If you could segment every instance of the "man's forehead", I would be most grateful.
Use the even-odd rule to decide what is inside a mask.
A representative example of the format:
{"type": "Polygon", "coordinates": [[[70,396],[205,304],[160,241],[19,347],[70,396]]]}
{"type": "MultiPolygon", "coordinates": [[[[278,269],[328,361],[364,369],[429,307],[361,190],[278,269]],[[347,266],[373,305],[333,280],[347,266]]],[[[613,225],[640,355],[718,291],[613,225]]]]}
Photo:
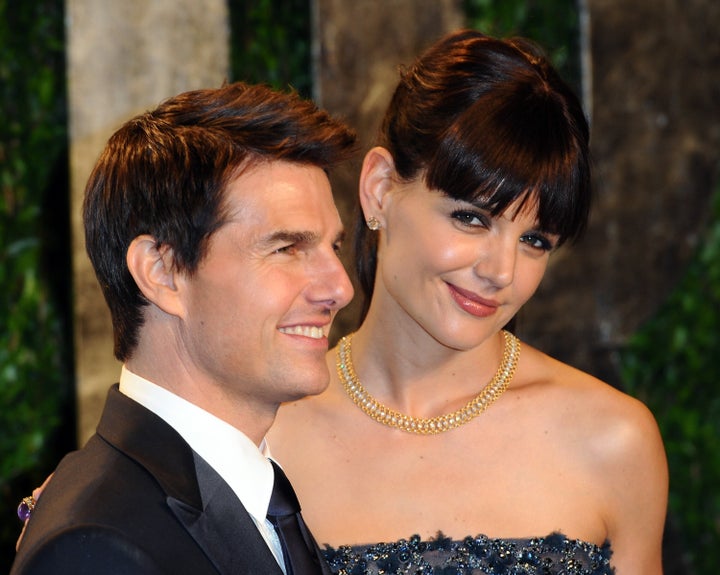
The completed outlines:
{"type": "Polygon", "coordinates": [[[277,160],[250,166],[240,172],[227,184],[226,197],[228,204],[237,203],[238,207],[271,205],[280,209],[279,202],[303,205],[311,201],[325,202],[335,208],[329,181],[323,169],[319,167],[277,160]]]}
{"type": "Polygon", "coordinates": [[[246,232],[263,241],[285,240],[312,241],[329,234],[334,235],[341,232],[342,224],[332,194],[327,176],[321,168],[283,161],[273,161],[248,167],[229,183],[226,194],[223,219],[227,224],[244,226],[246,232]]]}
{"type": "Polygon", "coordinates": [[[322,198],[315,198],[297,194],[289,195],[268,193],[264,195],[256,194],[243,199],[242,194],[227,202],[224,219],[225,223],[236,223],[248,226],[261,226],[267,228],[273,228],[277,234],[283,233],[294,234],[300,233],[319,234],[324,229],[331,227],[342,227],[340,217],[332,197],[322,198]]]}

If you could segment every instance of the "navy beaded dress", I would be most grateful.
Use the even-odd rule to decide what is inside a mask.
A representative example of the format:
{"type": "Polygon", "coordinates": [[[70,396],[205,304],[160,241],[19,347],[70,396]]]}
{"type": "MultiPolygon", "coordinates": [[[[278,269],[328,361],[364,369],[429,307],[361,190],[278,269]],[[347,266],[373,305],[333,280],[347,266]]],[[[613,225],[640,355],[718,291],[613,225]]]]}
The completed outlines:
{"type": "Polygon", "coordinates": [[[435,539],[423,540],[418,535],[397,542],[356,546],[326,547],[323,553],[333,573],[338,575],[612,575],[614,571],[609,562],[611,551],[609,542],[601,547],[584,541],[570,539],[559,533],[531,539],[492,539],[484,536],[468,537],[461,541],[452,540],[439,533],[435,539]]]}

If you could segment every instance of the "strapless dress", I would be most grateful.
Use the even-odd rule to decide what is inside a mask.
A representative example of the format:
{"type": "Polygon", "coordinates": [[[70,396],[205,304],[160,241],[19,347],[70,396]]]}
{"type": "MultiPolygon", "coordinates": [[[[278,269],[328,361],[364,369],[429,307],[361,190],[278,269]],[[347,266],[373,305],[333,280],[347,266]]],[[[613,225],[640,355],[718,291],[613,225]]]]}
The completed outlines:
{"type": "Polygon", "coordinates": [[[439,533],[435,538],[424,540],[418,535],[392,543],[331,547],[326,545],[323,554],[334,574],[339,575],[609,575],[615,573],[610,564],[611,549],[609,541],[602,546],[579,540],[569,539],[558,532],[547,536],[527,539],[493,539],[482,535],[461,540],[453,540],[439,533]]]}

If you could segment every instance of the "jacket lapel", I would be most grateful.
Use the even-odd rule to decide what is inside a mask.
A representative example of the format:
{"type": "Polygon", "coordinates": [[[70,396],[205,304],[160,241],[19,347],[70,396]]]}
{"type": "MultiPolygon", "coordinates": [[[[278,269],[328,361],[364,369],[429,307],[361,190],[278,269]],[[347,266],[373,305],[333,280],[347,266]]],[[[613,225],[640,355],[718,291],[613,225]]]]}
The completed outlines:
{"type": "Polygon", "coordinates": [[[248,575],[260,573],[271,575],[282,575],[282,571],[250,516],[225,481],[201,458],[196,454],[175,430],[155,414],[121,393],[116,385],[110,389],[106,406],[97,431],[99,435],[135,460],[154,476],[166,493],[168,506],[222,575],[248,575]]]}
{"type": "Polygon", "coordinates": [[[203,502],[203,509],[199,510],[176,498],[168,497],[168,504],[179,520],[211,559],[221,573],[250,575],[260,573],[282,575],[282,571],[250,516],[227,484],[208,463],[195,454],[197,476],[203,502]]]}

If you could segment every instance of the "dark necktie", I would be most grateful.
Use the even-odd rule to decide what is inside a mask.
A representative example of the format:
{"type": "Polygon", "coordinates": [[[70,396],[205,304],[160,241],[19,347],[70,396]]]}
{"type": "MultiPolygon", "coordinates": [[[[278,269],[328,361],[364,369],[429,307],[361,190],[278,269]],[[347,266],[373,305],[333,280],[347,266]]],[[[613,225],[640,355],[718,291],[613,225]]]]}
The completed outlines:
{"type": "Polygon", "coordinates": [[[315,541],[304,522],[300,513],[300,506],[295,493],[288,479],[280,467],[271,460],[274,471],[274,484],[268,511],[267,518],[274,526],[280,541],[284,557],[287,575],[311,575],[322,574],[320,560],[317,555],[315,541]]]}

